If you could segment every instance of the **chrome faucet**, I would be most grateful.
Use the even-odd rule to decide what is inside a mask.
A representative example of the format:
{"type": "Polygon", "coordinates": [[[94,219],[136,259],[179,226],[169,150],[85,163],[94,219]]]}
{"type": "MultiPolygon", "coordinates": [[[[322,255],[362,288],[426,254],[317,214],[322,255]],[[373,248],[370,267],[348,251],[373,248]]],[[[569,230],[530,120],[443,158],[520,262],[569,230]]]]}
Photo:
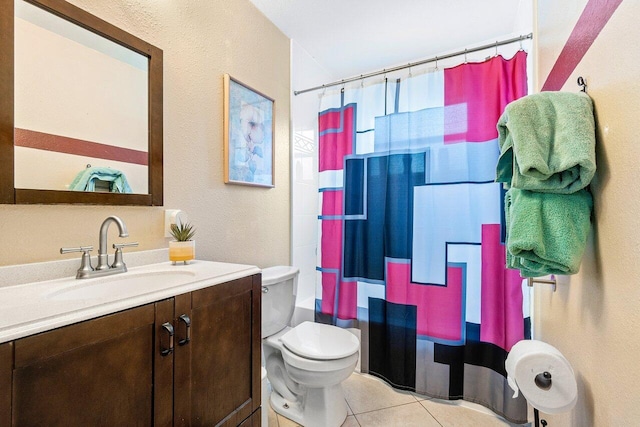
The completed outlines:
{"type": "Polygon", "coordinates": [[[107,242],[109,225],[113,222],[118,226],[120,237],[128,237],[129,235],[125,224],[118,216],[108,216],[103,222],[100,228],[98,259],[98,264],[95,270],[107,270],[112,267],[108,264],[108,257],[107,242]]]}
{"type": "Polygon", "coordinates": [[[119,273],[126,272],[127,268],[123,260],[122,248],[129,247],[138,246],[138,242],[129,243],[113,244],[115,251],[113,264],[109,266],[108,259],[107,241],[109,225],[113,222],[119,227],[119,237],[128,237],[128,231],[122,219],[116,216],[109,216],[103,222],[100,228],[98,262],[98,266],[94,269],[91,264],[91,260],[89,252],[93,250],[93,246],[86,246],[70,248],[60,248],[60,254],[75,252],[83,252],[80,268],[77,270],[76,279],[82,279],[103,276],[119,273]]]}

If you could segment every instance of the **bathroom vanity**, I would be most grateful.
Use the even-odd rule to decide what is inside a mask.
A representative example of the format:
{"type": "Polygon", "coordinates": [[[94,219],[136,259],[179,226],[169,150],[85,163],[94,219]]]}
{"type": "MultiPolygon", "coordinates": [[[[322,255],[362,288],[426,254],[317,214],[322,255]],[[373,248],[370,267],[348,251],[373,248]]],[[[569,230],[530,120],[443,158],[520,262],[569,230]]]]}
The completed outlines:
{"type": "Polygon", "coordinates": [[[260,426],[260,362],[261,276],[258,267],[200,261],[185,266],[172,266],[167,263],[143,266],[115,276],[87,280],[61,279],[0,288],[0,426],[47,426],[130,425],[151,426],[183,425],[260,426]]]}

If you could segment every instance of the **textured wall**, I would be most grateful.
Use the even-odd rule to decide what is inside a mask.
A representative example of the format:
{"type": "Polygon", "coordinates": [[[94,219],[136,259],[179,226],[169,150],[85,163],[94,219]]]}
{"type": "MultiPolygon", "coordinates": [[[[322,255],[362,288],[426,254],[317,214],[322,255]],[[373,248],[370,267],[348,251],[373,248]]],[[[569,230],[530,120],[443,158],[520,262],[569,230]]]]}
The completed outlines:
{"type": "MultiPolygon", "coordinates": [[[[638,425],[640,417],[637,392],[640,388],[640,367],[637,362],[640,346],[638,338],[640,290],[639,286],[640,268],[640,232],[638,216],[640,209],[640,188],[635,181],[638,172],[640,121],[640,84],[638,77],[640,58],[637,53],[640,31],[637,21],[640,11],[640,2],[624,0],[613,14],[561,90],[577,92],[576,78],[582,75],[587,81],[589,94],[594,100],[597,124],[597,153],[598,171],[592,184],[595,206],[594,223],[587,252],[583,259],[580,274],[559,278],[558,292],[554,293],[545,285],[536,285],[536,337],[556,346],[570,361],[576,373],[579,392],[578,404],[571,413],[545,417],[552,426],[625,426],[638,425]]],[[[543,85],[578,19],[589,2],[585,0],[566,1],[538,0],[538,86],[543,85]]],[[[583,24],[596,26],[603,13],[591,15],[583,24]]],[[[614,3],[591,0],[591,6],[614,3]]]]}
{"type": "MultiPolygon", "coordinates": [[[[116,0],[105,2],[90,0],[70,0],[74,4],[164,50],[164,206],[184,210],[197,227],[197,258],[265,266],[290,262],[289,134],[290,96],[290,41],[247,0],[200,0],[178,1],[116,0]],[[276,189],[267,189],[223,184],[222,140],[223,88],[222,77],[225,72],[275,99],[275,179],[276,189]]],[[[121,216],[128,226],[131,237],[126,240],[141,242],[138,251],[169,246],[163,234],[164,208],[160,207],[28,206],[0,205],[0,223],[3,227],[0,249],[0,266],[58,259],[60,246],[98,245],[98,229],[103,219],[112,213],[121,216]]],[[[115,230],[110,230],[110,241],[115,241],[115,230]]]]}

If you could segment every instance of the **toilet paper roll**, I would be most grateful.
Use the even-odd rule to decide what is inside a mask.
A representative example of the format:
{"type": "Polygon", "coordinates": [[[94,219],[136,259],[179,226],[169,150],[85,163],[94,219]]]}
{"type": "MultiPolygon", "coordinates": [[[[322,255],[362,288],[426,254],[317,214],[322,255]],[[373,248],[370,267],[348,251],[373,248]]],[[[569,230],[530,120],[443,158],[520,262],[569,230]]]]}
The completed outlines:
{"type": "Polygon", "coordinates": [[[563,355],[554,347],[541,341],[533,340],[521,340],[512,347],[505,363],[508,383],[515,392],[514,397],[516,397],[519,390],[531,405],[544,413],[553,414],[569,411],[577,402],[577,385],[572,367],[563,355]]]}

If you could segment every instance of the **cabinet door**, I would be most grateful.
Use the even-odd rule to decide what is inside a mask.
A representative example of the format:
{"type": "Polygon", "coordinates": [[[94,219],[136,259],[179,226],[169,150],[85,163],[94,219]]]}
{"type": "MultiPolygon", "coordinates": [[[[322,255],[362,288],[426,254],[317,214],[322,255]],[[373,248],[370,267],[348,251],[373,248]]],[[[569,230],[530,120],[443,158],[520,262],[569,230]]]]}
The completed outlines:
{"type": "Polygon", "coordinates": [[[191,349],[193,346],[191,338],[191,301],[192,293],[175,296],[175,314],[174,323],[176,331],[176,349],[174,359],[174,394],[175,398],[174,403],[174,427],[188,427],[192,426],[191,417],[191,349]]]}
{"type": "Polygon", "coordinates": [[[253,414],[242,422],[238,427],[261,427],[261,408],[258,408],[253,414]]]}
{"type": "Polygon", "coordinates": [[[174,399],[173,395],[174,355],[174,350],[170,351],[169,347],[175,348],[175,342],[169,334],[171,329],[168,325],[172,324],[174,313],[174,300],[172,298],[155,303],[155,333],[153,373],[154,393],[153,392],[154,406],[154,421],[153,425],[157,427],[164,426],[171,426],[173,419],[173,409],[174,399]]]}
{"type": "MultiPolygon", "coordinates": [[[[124,425],[151,426],[154,420],[154,360],[155,348],[160,344],[154,340],[156,333],[156,306],[163,307],[162,303],[147,305],[61,328],[15,341],[15,354],[12,393],[12,421],[15,426],[106,426],[124,425]]],[[[173,310],[172,300],[163,303],[173,310]]],[[[166,357],[166,363],[172,363],[172,357],[166,357]]]]}
{"type": "MultiPolygon", "coordinates": [[[[190,388],[188,409],[190,413],[180,418],[190,418],[191,425],[210,425],[237,426],[259,408],[261,395],[260,390],[260,360],[261,354],[260,327],[261,309],[260,305],[261,291],[261,275],[255,275],[192,292],[191,310],[192,330],[190,346],[190,388]]],[[[176,352],[176,360],[180,355],[182,348],[177,347],[176,352]]],[[[176,389],[175,396],[176,400],[181,392],[176,389]]]]}
{"type": "Polygon", "coordinates": [[[0,344],[0,427],[6,427],[10,426],[11,418],[11,392],[10,394],[12,378],[13,356],[13,343],[9,342],[9,343],[0,344]]]}

